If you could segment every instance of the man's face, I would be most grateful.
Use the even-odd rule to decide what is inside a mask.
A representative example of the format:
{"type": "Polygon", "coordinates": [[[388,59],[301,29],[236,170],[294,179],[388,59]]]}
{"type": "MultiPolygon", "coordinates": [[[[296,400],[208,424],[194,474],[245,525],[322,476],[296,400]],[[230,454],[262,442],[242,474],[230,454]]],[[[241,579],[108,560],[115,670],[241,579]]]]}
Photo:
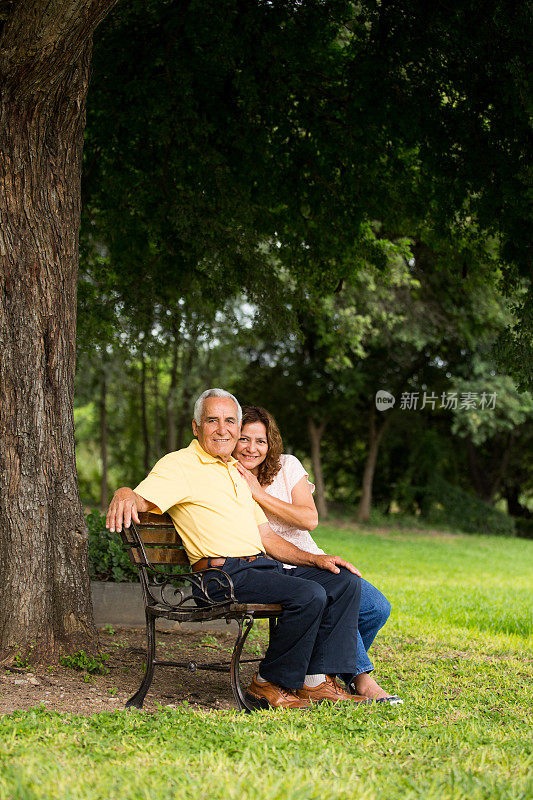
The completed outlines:
{"type": "Polygon", "coordinates": [[[238,422],[237,407],[231,398],[225,397],[209,397],[204,400],[201,421],[199,425],[193,419],[192,426],[194,435],[198,438],[199,443],[206,453],[226,461],[230,458],[240,435],[240,426],[238,422]]]}

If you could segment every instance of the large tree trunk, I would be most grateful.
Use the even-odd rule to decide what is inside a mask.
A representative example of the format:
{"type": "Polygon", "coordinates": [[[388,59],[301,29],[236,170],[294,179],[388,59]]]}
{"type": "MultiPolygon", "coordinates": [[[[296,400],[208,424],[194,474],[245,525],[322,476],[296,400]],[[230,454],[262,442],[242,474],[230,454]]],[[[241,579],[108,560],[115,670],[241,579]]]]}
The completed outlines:
{"type": "Polygon", "coordinates": [[[373,405],[370,412],[369,425],[369,444],[368,453],[363,475],[361,499],[356,514],[356,518],[358,522],[365,522],[369,520],[372,502],[372,495],[373,483],[377,461],[379,446],[386,428],[389,426],[392,416],[389,411],[380,427],[376,427],[376,413],[375,408],[373,405]]]}
{"type": "Polygon", "coordinates": [[[308,419],[308,431],[311,449],[311,459],[316,488],[315,499],[318,513],[320,518],[327,518],[328,510],[325,492],[325,487],[322,468],[321,455],[321,442],[326,424],[323,420],[318,426],[310,416],[308,419]]]}
{"type": "Polygon", "coordinates": [[[78,648],[93,649],[96,639],[89,592],[88,537],[77,485],[74,445],[73,403],[76,297],[81,164],[92,33],[114,0],[25,0],[11,4],[0,37],[0,180],[4,188],[0,195],[0,379],[3,394],[0,409],[0,472],[3,478],[0,499],[0,659],[7,663],[16,651],[42,658],[78,648]]]}

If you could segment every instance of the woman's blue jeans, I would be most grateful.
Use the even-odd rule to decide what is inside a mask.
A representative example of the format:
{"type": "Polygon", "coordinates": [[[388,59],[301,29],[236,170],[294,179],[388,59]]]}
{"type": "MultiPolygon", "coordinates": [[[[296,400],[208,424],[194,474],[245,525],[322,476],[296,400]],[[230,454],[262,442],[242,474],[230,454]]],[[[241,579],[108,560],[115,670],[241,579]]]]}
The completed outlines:
{"type": "Polygon", "coordinates": [[[391,612],[391,605],[382,593],[366,580],[361,579],[361,595],[357,639],[356,674],[367,673],[375,669],[368,655],[368,650],[372,644],[377,633],[386,622],[391,612]]]}

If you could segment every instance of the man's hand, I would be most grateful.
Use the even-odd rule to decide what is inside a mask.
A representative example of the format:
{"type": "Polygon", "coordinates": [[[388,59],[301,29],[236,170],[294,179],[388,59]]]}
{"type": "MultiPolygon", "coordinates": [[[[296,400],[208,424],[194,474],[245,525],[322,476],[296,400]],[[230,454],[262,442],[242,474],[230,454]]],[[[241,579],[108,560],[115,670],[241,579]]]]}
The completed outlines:
{"type": "Polygon", "coordinates": [[[129,528],[132,520],[139,524],[138,511],[148,511],[155,506],[127,487],[121,487],[114,494],[107,513],[106,520],[106,526],[112,533],[116,530],[120,533],[123,523],[125,528],[129,528]]]}
{"type": "Polygon", "coordinates": [[[340,572],[339,567],[343,567],[357,576],[361,577],[360,571],[351,563],[338,556],[330,555],[315,555],[314,558],[315,562],[315,566],[319,567],[319,568],[328,570],[336,574],[340,572]]]}

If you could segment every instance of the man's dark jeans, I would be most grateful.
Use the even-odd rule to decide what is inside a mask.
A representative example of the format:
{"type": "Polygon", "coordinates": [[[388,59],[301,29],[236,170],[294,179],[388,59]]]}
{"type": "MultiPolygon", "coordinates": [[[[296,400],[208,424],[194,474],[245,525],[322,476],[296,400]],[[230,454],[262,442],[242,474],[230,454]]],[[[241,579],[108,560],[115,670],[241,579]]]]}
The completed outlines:
{"type": "Polygon", "coordinates": [[[361,591],[361,579],[342,567],[339,574],[313,567],[301,567],[287,571],[280,562],[263,556],[251,562],[230,556],[221,568],[231,576],[237,600],[244,603],[280,603],[283,609],[271,638],[266,654],[259,667],[261,676],[275,684],[292,689],[302,688],[306,674],[356,675],[357,626],[361,591]]]}

